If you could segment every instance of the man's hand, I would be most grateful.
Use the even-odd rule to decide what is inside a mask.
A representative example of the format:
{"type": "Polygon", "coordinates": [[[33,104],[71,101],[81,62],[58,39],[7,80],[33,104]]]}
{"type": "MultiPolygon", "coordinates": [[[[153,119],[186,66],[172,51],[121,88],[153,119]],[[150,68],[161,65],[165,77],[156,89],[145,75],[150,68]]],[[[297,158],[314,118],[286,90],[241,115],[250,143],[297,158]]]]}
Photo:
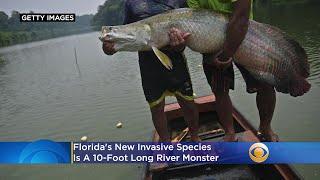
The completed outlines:
{"type": "Polygon", "coordinates": [[[180,30],[176,28],[171,28],[169,32],[170,44],[170,45],[174,50],[179,51],[183,51],[185,47],[186,43],[186,39],[192,34],[189,33],[183,32],[180,30]]]}
{"type": "Polygon", "coordinates": [[[231,67],[232,61],[232,57],[227,58],[223,53],[223,50],[222,50],[215,54],[215,55],[211,64],[217,69],[221,70],[222,71],[226,70],[230,65],[231,67]]]}
{"type": "Polygon", "coordinates": [[[114,47],[114,43],[110,41],[104,41],[102,47],[103,50],[105,54],[110,55],[112,55],[117,52],[115,50],[114,47]]]}

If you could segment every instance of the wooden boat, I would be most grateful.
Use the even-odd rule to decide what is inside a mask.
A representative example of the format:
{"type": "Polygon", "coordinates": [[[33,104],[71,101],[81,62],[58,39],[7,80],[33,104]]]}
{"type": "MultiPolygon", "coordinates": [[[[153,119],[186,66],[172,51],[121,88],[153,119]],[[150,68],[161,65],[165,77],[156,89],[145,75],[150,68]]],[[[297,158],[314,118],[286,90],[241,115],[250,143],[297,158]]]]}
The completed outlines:
{"type": "MultiPolygon", "coordinates": [[[[255,165],[221,165],[205,163],[201,164],[175,165],[170,164],[169,167],[164,170],[150,169],[150,164],[147,164],[144,169],[143,179],[147,180],[156,179],[236,179],[284,179],[288,180],[297,179],[301,179],[301,178],[292,167],[286,164],[268,165],[259,164],[255,165]]],[[[220,141],[224,135],[224,132],[219,122],[219,119],[215,110],[215,97],[213,95],[197,98],[195,101],[199,111],[199,134],[202,141],[220,141]]],[[[182,134],[182,131],[186,129],[187,126],[184,120],[182,111],[178,103],[165,105],[165,111],[168,121],[168,126],[172,139],[182,134]]],[[[257,135],[257,130],[233,107],[233,112],[234,124],[237,135],[241,141],[256,142],[261,142],[257,135]]],[[[159,136],[155,130],[153,137],[153,141],[155,142],[159,141],[159,136]]],[[[184,141],[188,141],[189,136],[185,136],[184,141]]]]}

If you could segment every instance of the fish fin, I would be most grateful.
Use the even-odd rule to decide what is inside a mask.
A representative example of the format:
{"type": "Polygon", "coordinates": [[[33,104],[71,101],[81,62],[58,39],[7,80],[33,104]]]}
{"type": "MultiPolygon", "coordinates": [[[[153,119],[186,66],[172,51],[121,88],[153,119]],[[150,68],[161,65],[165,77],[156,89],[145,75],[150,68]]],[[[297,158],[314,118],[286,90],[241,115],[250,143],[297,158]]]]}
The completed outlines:
{"type": "Polygon", "coordinates": [[[173,67],[171,59],[164,53],[157,48],[153,46],[153,48],[152,46],[153,51],[160,61],[168,70],[172,70],[173,67]]]}
{"type": "Polygon", "coordinates": [[[308,62],[308,58],[305,50],[304,49],[298,42],[291,38],[287,36],[285,36],[286,41],[290,44],[292,48],[296,55],[296,58],[293,60],[300,66],[296,67],[299,68],[299,73],[302,77],[307,78],[309,77],[310,73],[310,66],[308,62]]]}
{"type": "Polygon", "coordinates": [[[310,90],[311,86],[309,82],[304,78],[303,77],[299,77],[297,78],[291,82],[291,85],[289,91],[290,91],[290,95],[294,97],[301,96],[310,90]]]}

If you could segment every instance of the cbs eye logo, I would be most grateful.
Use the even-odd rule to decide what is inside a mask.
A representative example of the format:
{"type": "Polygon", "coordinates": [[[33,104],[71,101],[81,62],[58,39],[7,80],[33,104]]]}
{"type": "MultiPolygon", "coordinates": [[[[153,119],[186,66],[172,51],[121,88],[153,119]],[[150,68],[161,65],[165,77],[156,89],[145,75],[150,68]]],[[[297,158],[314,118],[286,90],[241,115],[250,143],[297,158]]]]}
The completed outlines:
{"type": "Polygon", "coordinates": [[[269,150],[267,146],[265,144],[261,143],[256,143],[252,145],[249,149],[249,155],[252,161],[256,162],[257,163],[261,163],[265,161],[266,161],[269,156],[269,150]]]}
{"type": "MultiPolygon", "coordinates": [[[[20,155],[19,159],[19,163],[28,164],[47,164],[66,163],[70,163],[71,150],[68,150],[68,144],[64,143],[58,143],[48,140],[40,140],[29,144],[23,149],[20,155]]],[[[69,147],[70,149],[70,144],[69,147]]]]}

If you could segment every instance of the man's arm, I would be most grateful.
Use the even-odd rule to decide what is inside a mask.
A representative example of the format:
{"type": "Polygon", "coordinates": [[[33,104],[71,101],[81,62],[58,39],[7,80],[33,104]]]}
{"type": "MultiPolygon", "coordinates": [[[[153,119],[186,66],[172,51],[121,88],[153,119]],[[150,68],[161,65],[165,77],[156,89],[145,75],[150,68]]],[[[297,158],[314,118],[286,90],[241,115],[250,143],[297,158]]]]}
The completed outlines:
{"type": "Polygon", "coordinates": [[[226,40],[223,47],[223,51],[219,57],[220,62],[221,61],[226,61],[235,54],[235,53],[243,40],[244,39],[247,32],[248,26],[251,7],[251,0],[237,0],[237,1],[233,3],[234,9],[231,18],[227,27],[226,38],[226,40]]]}
{"type": "MultiPolygon", "coordinates": [[[[251,0],[238,0],[233,3],[233,12],[227,27],[226,38],[226,40],[223,46],[223,50],[215,56],[215,60],[214,58],[213,63],[214,64],[218,67],[224,68],[231,64],[231,59],[237,50],[243,40],[244,39],[247,32],[251,7],[251,0]]],[[[200,6],[199,1],[195,0],[188,0],[188,6],[194,8],[199,8],[200,6]]],[[[179,41],[174,38],[174,33],[170,33],[171,35],[170,40],[171,38],[172,42],[171,46],[179,46],[181,42],[184,43],[184,41],[179,41]]]]}
{"type": "Polygon", "coordinates": [[[130,1],[126,0],[124,6],[124,17],[123,24],[128,24],[130,21],[130,6],[129,8],[130,4],[129,6],[129,2],[130,1]]]}

